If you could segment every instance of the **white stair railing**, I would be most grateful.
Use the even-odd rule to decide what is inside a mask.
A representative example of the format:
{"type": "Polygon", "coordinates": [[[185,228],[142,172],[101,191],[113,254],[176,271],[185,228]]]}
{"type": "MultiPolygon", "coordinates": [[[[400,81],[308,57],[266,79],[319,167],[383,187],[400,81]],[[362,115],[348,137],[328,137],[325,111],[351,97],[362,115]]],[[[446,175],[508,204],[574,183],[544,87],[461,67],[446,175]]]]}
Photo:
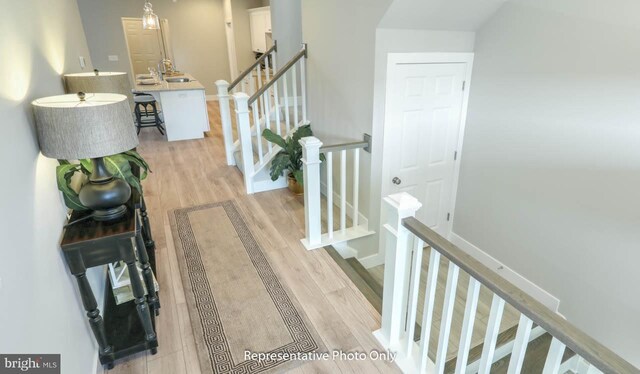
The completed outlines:
{"type": "Polygon", "coordinates": [[[305,61],[307,53],[306,45],[281,69],[277,71],[273,77],[263,85],[251,96],[241,92],[233,95],[236,111],[236,121],[239,138],[239,147],[242,157],[241,169],[244,175],[246,190],[248,194],[286,186],[286,181],[284,177],[276,186],[268,178],[267,167],[281,148],[274,144],[264,141],[261,135],[264,129],[268,129],[285,138],[290,135],[301,125],[307,124],[305,61]],[[289,87],[294,96],[289,98],[289,87]],[[300,91],[297,85],[300,81],[300,91]],[[298,96],[299,91],[301,96],[299,101],[298,96]],[[300,100],[302,106],[297,106],[300,100]]]}
{"type": "Polygon", "coordinates": [[[301,240],[305,247],[310,250],[359,238],[373,234],[368,228],[368,224],[361,220],[359,206],[360,153],[362,149],[368,150],[370,145],[367,140],[328,146],[323,146],[322,142],[315,137],[307,137],[300,140],[303,150],[303,165],[305,196],[305,238],[301,240]],[[326,199],[326,223],[323,230],[322,218],[323,214],[321,196],[323,191],[326,199]],[[325,154],[325,179],[323,184],[321,178],[321,167],[320,154],[325,154]],[[337,182],[338,190],[334,191],[334,160],[337,164],[337,182]],[[334,230],[334,210],[337,205],[339,228],[334,230]],[[351,191],[351,204],[348,203],[347,186],[351,191]],[[349,155],[351,160],[351,172],[348,176],[348,161],[349,155]],[[349,227],[348,218],[352,219],[349,227]]]}
{"type": "MultiPolygon", "coordinates": [[[[277,51],[277,41],[274,41],[274,45],[230,83],[224,80],[219,80],[215,82],[217,88],[220,111],[222,132],[224,141],[226,158],[228,165],[235,165],[234,153],[240,149],[240,145],[239,138],[234,135],[230,104],[230,94],[234,93],[241,92],[251,95],[263,86],[264,82],[270,80],[270,76],[277,73],[276,65],[277,51]],[[265,66],[264,70],[262,67],[263,63],[265,66]]],[[[264,110],[262,106],[260,110],[264,110]]]]}
{"type": "Polygon", "coordinates": [[[638,369],[569,323],[560,316],[452,244],[416,219],[415,214],[422,204],[406,192],[388,196],[384,200],[387,211],[382,240],[386,242],[382,320],[381,328],[373,333],[384,347],[398,353],[396,363],[404,373],[443,373],[445,368],[455,302],[458,276],[461,271],[469,275],[466,303],[458,347],[455,373],[490,373],[492,364],[510,354],[508,373],[530,372],[523,364],[531,332],[541,328],[553,337],[545,360],[543,374],[555,374],[566,367],[562,362],[565,349],[569,349],[576,354],[572,371],[579,373],[640,373],[638,369]],[[493,299],[486,329],[481,357],[478,364],[471,365],[468,361],[471,339],[481,287],[486,287],[492,294],[493,299]],[[434,312],[439,267],[442,256],[449,260],[444,296],[437,347],[429,348],[434,312]],[[495,347],[503,312],[507,303],[521,314],[515,339],[506,353],[502,347],[495,347]],[[422,265],[422,254],[427,244],[430,248],[429,262],[425,290],[419,290],[422,265]],[[420,291],[424,293],[423,316],[417,314],[420,291]],[[415,323],[420,321],[421,331],[419,340],[414,342],[415,323]],[[497,350],[504,352],[498,357],[497,350]],[[428,354],[435,350],[435,355],[428,354]],[[539,326],[532,329],[533,324],[539,326]]]}

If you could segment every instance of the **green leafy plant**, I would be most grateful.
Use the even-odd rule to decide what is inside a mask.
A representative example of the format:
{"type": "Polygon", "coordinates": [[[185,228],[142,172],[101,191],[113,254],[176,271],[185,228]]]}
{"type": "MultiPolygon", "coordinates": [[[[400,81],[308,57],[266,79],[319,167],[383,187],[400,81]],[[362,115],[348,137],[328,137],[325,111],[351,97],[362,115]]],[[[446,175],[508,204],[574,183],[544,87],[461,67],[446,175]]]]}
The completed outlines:
{"type": "MultiPolygon", "coordinates": [[[[283,149],[278,152],[272,161],[270,172],[271,179],[275,182],[287,169],[289,176],[293,176],[299,185],[303,185],[302,156],[302,147],[299,143],[299,140],[313,135],[310,125],[302,125],[293,134],[285,139],[271,131],[270,129],[266,129],[262,132],[262,136],[268,141],[281,147],[283,149]]],[[[321,161],[326,160],[322,153],[320,156],[321,161]]]]}
{"type": "MultiPolygon", "coordinates": [[[[131,187],[136,189],[142,195],[142,187],[140,182],[146,178],[150,169],[146,161],[136,151],[128,151],[122,153],[110,156],[104,157],[104,161],[107,168],[114,177],[123,179],[129,183],[131,187]],[[140,167],[140,173],[139,177],[133,174],[132,164],[140,167]]],[[[76,173],[81,173],[87,177],[90,176],[93,170],[93,165],[90,159],[83,159],[76,163],[72,163],[67,160],[59,160],[59,165],[56,170],[58,189],[62,192],[65,204],[69,208],[75,210],[87,210],[88,208],[81,203],[79,197],[78,192],[71,186],[73,178],[76,173]]]]}

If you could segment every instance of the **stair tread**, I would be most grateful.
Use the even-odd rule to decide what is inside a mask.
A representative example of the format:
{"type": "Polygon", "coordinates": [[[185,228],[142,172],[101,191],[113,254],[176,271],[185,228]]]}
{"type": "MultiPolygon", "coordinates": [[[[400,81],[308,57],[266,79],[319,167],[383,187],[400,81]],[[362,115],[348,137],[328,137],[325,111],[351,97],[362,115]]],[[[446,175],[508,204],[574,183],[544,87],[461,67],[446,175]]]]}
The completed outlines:
{"type": "MultiPolygon", "coordinates": [[[[551,343],[552,337],[548,332],[533,340],[528,344],[521,372],[524,373],[542,373],[549,348],[551,343]]],[[[491,366],[491,374],[507,374],[511,353],[496,362],[491,366]]],[[[501,346],[514,340],[517,328],[517,325],[505,332],[504,336],[499,336],[497,346],[501,346]]],[[[468,363],[471,363],[480,359],[483,343],[478,346],[473,348],[470,352],[468,363]]],[[[456,357],[447,362],[445,369],[445,373],[454,373],[455,369],[456,357]]],[[[564,353],[562,361],[563,363],[575,356],[574,352],[567,348],[564,353]]]]}
{"type": "MultiPolygon", "coordinates": [[[[348,261],[351,259],[344,259],[331,245],[323,248],[334,260],[347,276],[354,284],[371,304],[380,314],[382,310],[382,294],[377,292],[362,276],[360,272],[354,269],[353,265],[353,261],[348,261]]],[[[359,263],[358,264],[364,269],[359,263]]],[[[354,258],[353,260],[357,262],[354,258]]]]}
{"type": "Polygon", "coordinates": [[[377,282],[375,278],[371,274],[356,258],[347,258],[346,260],[353,269],[372,290],[381,298],[383,294],[383,285],[377,282]]]}

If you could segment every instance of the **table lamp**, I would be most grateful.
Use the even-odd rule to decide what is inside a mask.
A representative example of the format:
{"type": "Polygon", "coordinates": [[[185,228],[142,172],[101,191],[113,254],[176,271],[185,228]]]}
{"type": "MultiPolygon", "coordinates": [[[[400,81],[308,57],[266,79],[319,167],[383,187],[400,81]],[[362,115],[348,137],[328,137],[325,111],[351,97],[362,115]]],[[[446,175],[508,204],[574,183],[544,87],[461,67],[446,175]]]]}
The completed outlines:
{"type": "Polygon", "coordinates": [[[96,69],[94,72],[67,74],[63,75],[65,86],[65,92],[68,94],[80,92],[87,92],[114,93],[126,95],[133,110],[133,96],[131,90],[131,84],[127,73],[123,72],[103,72],[96,69]]]}
{"type": "Polygon", "coordinates": [[[50,158],[70,160],[91,159],[94,167],[87,183],[83,185],[79,193],[80,202],[93,211],[93,218],[98,221],[110,221],[121,217],[127,212],[126,203],[131,195],[131,188],[127,182],[112,175],[107,168],[103,157],[131,150],[138,145],[138,139],[126,96],[118,94],[94,93],[81,93],[46,97],[32,101],[40,149],[43,155],[50,158]]]}

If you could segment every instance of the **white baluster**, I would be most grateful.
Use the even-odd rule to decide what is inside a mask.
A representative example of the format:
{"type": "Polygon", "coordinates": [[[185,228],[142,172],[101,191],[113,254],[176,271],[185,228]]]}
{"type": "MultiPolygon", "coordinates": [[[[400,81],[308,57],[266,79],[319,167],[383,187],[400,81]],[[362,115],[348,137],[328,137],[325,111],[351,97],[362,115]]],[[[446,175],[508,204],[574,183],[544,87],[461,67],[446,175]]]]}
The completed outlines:
{"type": "Polygon", "coordinates": [[[408,244],[409,232],[402,224],[402,219],[412,216],[423,205],[408,193],[399,193],[383,198],[389,212],[384,234],[386,239],[384,278],[382,315],[381,329],[376,332],[378,339],[387,348],[394,350],[399,348],[400,338],[404,331],[402,323],[405,312],[403,308],[404,298],[407,293],[406,275],[408,270],[406,266],[409,252],[408,244]]]}
{"type": "Polygon", "coordinates": [[[230,110],[230,105],[228,91],[229,83],[223,80],[219,80],[215,82],[217,87],[222,129],[227,165],[235,165],[235,160],[233,156],[234,150],[233,144],[234,144],[232,125],[230,110]]]}
{"type": "Polygon", "coordinates": [[[499,333],[501,321],[505,303],[505,301],[498,296],[494,294],[488,323],[485,335],[484,343],[478,373],[481,374],[489,374],[493,361],[495,350],[496,341],[499,333]]]}
{"type": "MultiPolygon", "coordinates": [[[[273,86],[269,87],[271,88],[267,88],[263,95],[265,104],[265,113],[266,117],[265,121],[265,126],[271,130],[271,95],[270,90],[271,92],[273,86]]],[[[265,77],[267,84],[270,80],[270,62],[268,56],[264,59],[265,65],[265,77]]],[[[279,129],[276,129],[276,133],[281,136],[279,129]]]]}
{"type": "MultiPolygon", "coordinates": [[[[259,63],[256,67],[257,73],[257,88],[258,90],[263,87],[262,76],[261,66],[259,63]]],[[[263,95],[260,95],[259,100],[263,119],[265,116],[265,105],[263,95]]]]}
{"type": "Polygon", "coordinates": [[[443,374],[446,362],[446,357],[448,346],[454,308],[455,304],[457,286],[459,271],[459,267],[453,263],[449,261],[447,280],[445,291],[445,296],[440,327],[439,342],[436,357],[435,366],[437,374],[443,374]]]}
{"type": "Polygon", "coordinates": [[[250,94],[252,95],[257,91],[256,82],[256,81],[253,75],[253,70],[249,75],[249,84],[251,92],[250,94]]]}
{"type": "Polygon", "coordinates": [[[455,374],[465,374],[467,366],[469,353],[473,332],[473,330],[477,308],[481,283],[474,278],[470,276],[466,301],[465,311],[458,352],[455,374]]]}
{"type": "Polygon", "coordinates": [[[297,76],[297,69],[295,64],[294,64],[291,69],[292,73],[292,83],[293,99],[294,117],[294,121],[293,125],[296,129],[299,125],[298,103],[298,99],[297,76]]]}
{"type": "Polygon", "coordinates": [[[508,374],[519,374],[521,371],[527,347],[529,343],[529,339],[533,323],[530,319],[523,314],[521,314],[514,344],[508,368],[508,374]]]}
{"type": "Polygon", "coordinates": [[[333,152],[328,152],[325,154],[326,160],[326,164],[327,182],[326,186],[327,214],[327,219],[328,237],[332,239],[334,234],[333,217],[333,177],[333,152]]]}
{"type": "Polygon", "coordinates": [[[353,169],[353,177],[354,181],[353,188],[353,218],[352,216],[353,227],[357,227],[359,224],[359,163],[359,148],[354,149],[353,169]]]}
{"type": "Polygon", "coordinates": [[[303,123],[307,124],[307,104],[306,81],[306,56],[300,59],[301,88],[302,102],[302,117],[303,123]]]}
{"type": "Polygon", "coordinates": [[[263,146],[262,141],[261,128],[258,111],[258,104],[255,100],[252,104],[252,108],[255,130],[256,128],[257,141],[257,150],[259,159],[259,163],[262,164],[264,156],[263,153],[263,146]]]}
{"type": "Polygon", "coordinates": [[[242,157],[243,171],[245,186],[248,194],[252,194],[254,190],[252,181],[254,174],[253,154],[251,138],[251,126],[248,105],[249,96],[244,93],[237,93],[233,95],[235,104],[237,120],[237,126],[240,140],[242,157]]]}
{"type": "Polygon", "coordinates": [[[438,275],[441,255],[439,252],[432,248],[430,250],[430,257],[427,276],[427,281],[424,300],[421,336],[420,343],[420,358],[419,373],[425,373],[427,365],[431,331],[432,326],[438,275]]]}
{"type": "Polygon", "coordinates": [[[340,206],[340,223],[341,231],[344,233],[346,229],[346,164],[347,166],[346,159],[346,150],[342,150],[340,154],[341,155],[340,162],[340,195],[341,199],[340,206]]]}
{"type": "Polygon", "coordinates": [[[314,137],[306,137],[299,140],[303,153],[302,161],[303,165],[303,173],[305,193],[304,192],[305,224],[306,239],[301,240],[307,249],[314,249],[319,247],[321,243],[321,202],[320,179],[320,155],[319,150],[322,145],[321,141],[314,137]]]}
{"type": "Polygon", "coordinates": [[[291,129],[290,118],[289,107],[288,86],[287,77],[287,73],[286,71],[282,77],[283,81],[283,85],[284,107],[285,121],[286,127],[286,131],[288,134],[291,129]]]}
{"type": "Polygon", "coordinates": [[[424,242],[417,237],[414,237],[413,260],[411,272],[412,276],[410,283],[409,299],[408,306],[408,313],[406,343],[406,355],[410,357],[414,346],[414,338],[418,304],[418,299],[420,282],[420,278],[422,266],[422,257],[424,250],[424,242]]]}
{"type": "MultiPolygon", "coordinates": [[[[268,88],[262,96],[266,98],[262,101],[265,102],[265,111],[266,113],[264,119],[264,124],[265,128],[267,128],[271,130],[271,117],[270,112],[269,95],[269,91],[268,88]]],[[[271,142],[267,142],[268,146],[268,152],[271,153],[273,148],[273,144],[271,142]]]]}
{"type": "MultiPolygon", "coordinates": [[[[275,119],[277,131],[278,135],[282,135],[281,126],[280,116],[279,93],[279,89],[278,80],[276,80],[273,85],[275,112],[275,119]]],[[[276,73],[276,61],[275,50],[271,55],[273,72],[276,73]]],[[[286,129],[285,131],[285,137],[286,135],[286,129]]]]}
{"type": "Polygon", "coordinates": [[[551,342],[550,346],[545,363],[544,369],[542,374],[558,374],[562,361],[565,349],[565,345],[557,339],[553,338],[551,342]]]}

